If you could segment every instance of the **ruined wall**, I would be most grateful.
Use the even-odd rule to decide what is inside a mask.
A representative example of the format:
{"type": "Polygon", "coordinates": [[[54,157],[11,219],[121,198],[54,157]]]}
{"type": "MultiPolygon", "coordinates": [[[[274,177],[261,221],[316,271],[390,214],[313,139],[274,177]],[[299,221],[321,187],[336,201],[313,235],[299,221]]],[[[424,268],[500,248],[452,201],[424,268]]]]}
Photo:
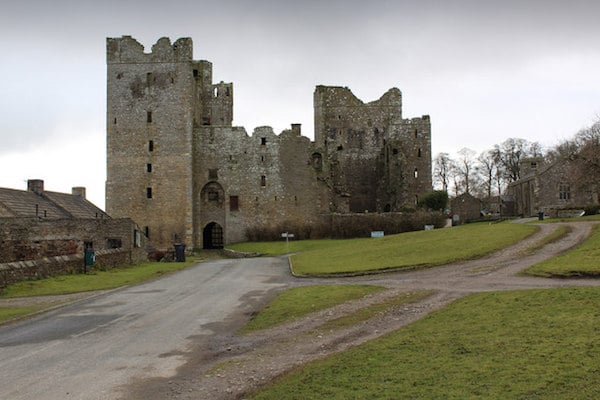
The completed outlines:
{"type": "Polygon", "coordinates": [[[390,89],[378,100],[366,104],[354,96],[348,88],[321,86],[317,86],[314,95],[315,121],[315,143],[323,149],[328,171],[327,179],[333,188],[331,202],[333,206],[331,212],[376,212],[400,210],[403,205],[414,205],[419,196],[431,190],[431,134],[429,116],[407,120],[402,120],[402,94],[397,88],[390,89]]]}
{"type": "Polygon", "coordinates": [[[315,149],[308,138],[300,136],[299,131],[287,131],[277,136],[270,127],[258,127],[250,137],[243,128],[215,127],[202,127],[195,132],[194,161],[194,174],[195,212],[194,228],[196,235],[194,242],[196,247],[203,247],[206,226],[214,222],[219,224],[225,231],[225,244],[245,240],[246,228],[257,225],[274,224],[286,221],[311,221],[326,204],[326,187],[317,180],[317,171],[310,160],[315,149]]]}

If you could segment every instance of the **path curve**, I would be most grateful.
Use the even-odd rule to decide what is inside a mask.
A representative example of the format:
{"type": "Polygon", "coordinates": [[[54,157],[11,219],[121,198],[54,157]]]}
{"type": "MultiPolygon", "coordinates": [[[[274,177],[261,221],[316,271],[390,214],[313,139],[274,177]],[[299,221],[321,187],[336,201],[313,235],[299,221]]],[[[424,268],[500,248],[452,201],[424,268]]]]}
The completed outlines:
{"type": "Polygon", "coordinates": [[[577,286],[600,286],[600,279],[551,279],[514,275],[527,267],[565,252],[581,243],[591,232],[593,222],[539,224],[539,231],[517,244],[480,259],[454,263],[429,269],[345,278],[307,278],[291,280],[288,287],[324,283],[360,283],[385,286],[390,290],[321,311],[285,325],[250,335],[238,335],[226,330],[210,335],[199,337],[187,364],[179,369],[177,376],[169,379],[141,380],[126,388],[124,399],[236,399],[300,365],[344,350],[405,326],[467,294],[486,291],[577,286]],[[425,289],[437,291],[433,295],[419,302],[395,308],[366,322],[344,329],[326,332],[319,330],[319,326],[328,321],[402,292],[425,289]],[[572,229],[566,236],[528,255],[523,253],[563,224],[569,225],[572,229]]]}

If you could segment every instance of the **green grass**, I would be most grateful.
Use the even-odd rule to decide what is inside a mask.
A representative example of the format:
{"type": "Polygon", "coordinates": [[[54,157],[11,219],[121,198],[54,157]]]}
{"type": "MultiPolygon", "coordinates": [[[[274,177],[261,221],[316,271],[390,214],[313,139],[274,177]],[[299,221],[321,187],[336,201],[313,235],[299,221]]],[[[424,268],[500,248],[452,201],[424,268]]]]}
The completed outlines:
{"type": "Polygon", "coordinates": [[[348,240],[336,239],[325,239],[321,240],[310,240],[290,241],[287,246],[285,240],[274,242],[246,242],[229,245],[226,248],[241,252],[258,253],[265,256],[276,256],[291,253],[295,253],[318,249],[331,247],[348,240]]]}
{"type": "Polygon", "coordinates": [[[448,307],[404,328],[361,346],[310,364],[279,379],[272,385],[249,397],[256,400],[279,399],[345,399],[596,399],[600,390],[600,346],[598,342],[600,335],[599,320],[600,288],[567,288],[563,289],[496,292],[475,294],[459,300],[448,307]]]}
{"type": "Polygon", "coordinates": [[[547,277],[566,277],[589,276],[600,276],[600,225],[595,225],[589,238],[579,246],[559,256],[534,265],[523,272],[526,274],[547,277]]]}
{"type": "Polygon", "coordinates": [[[27,297],[65,294],[89,291],[111,289],[127,285],[135,284],[158,277],[164,274],[180,270],[194,264],[195,260],[191,259],[184,263],[174,263],[148,262],[125,268],[117,268],[106,271],[97,270],[86,274],[76,274],[62,275],[36,280],[23,281],[10,285],[0,293],[0,298],[27,297]]]}
{"type": "Polygon", "coordinates": [[[350,300],[361,298],[365,296],[386,289],[380,286],[362,285],[317,285],[293,288],[281,293],[241,330],[242,333],[249,333],[254,331],[268,328],[288,322],[306,315],[310,313],[334,306],[350,300]]]}
{"type": "Polygon", "coordinates": [[[541,221],[535,220],[537,221],[528,222],[533,224],[538,223],[546,223],[567,222],[571,222],[594,221],[600,221],[600,214],[596,214],[594,215],[585,215],[581,217],[559,218],[548,218],[541,221]]]}
{"type": "Polygon", "coordinates": [[[523,251],[524,255],[531,254],[540,249],[548,244],[555,242],[561,239],[567,235],[572,231],[571,227],[567,225],[559,225],[553,232],[543,238],[535,244],[528,248],[523,251]]]}
{"type": "Polygon", "coordinates": [[[9,320],[36,312],[43,308],[40,306],[33,306],[29,307],[0,307],[0,323],[2,323],[9,320]]]}
{"type": "Polygon", "coordinates": [[[301,275],[317,275],[357,273],[390,269],[410,269],[440,265],[455,261],[479,257],[516,243],[539,229],[533,225],[501,223],[502,224],[475,224],[452,228],[405,233],[376,239],[354,239],[332,242],[330,246],[319,248],[294,255],[291,259],[294,272],[301,275]]]}
{"type": "Polygon", "coordinates": [[[376,315],[385,313],[392,309],[402,305],[418,302],[434,293],[434,291],[426,290],[421,290],[419,291],[411,291],[387,298],[382,301],[360,309],[353,313],[329,321],[317,328],[320,331],[324,331],[338,329],[352,326],[370,319],[376,315]]]}

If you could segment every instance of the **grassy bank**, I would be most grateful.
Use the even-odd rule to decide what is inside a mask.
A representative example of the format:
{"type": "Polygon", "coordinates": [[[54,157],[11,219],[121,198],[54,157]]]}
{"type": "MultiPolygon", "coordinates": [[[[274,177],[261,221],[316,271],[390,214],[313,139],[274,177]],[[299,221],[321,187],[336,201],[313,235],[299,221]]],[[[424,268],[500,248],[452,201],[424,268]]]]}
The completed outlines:
{"type": "Polygon", "coordinates": [[[405,328],[362,346],[308,365],[277,380],[274,384],[251,397],[255,399],[414,399],[488,399],[492,398],[531,399],[595,399],[600,391],[599,368],[600,350],[597,323],[600,288],[569,288],[565,289],[481,293],[469,296],[405,328]]]}
{"type": "Polygon", "coordinates": [[[111,289],[127,285],[136,284],[147,280],[156,278],[162,275],[180,270],[194,264],[194,259],[184,263],[175,263],[147,262],[124,268],[117,268],[106,271],[94,270],[86,274],[73,274],[50,277],[42,279],[23,281],[10,285],[0,292],[0,298],[24,297],[54,295],[66,294],[89,291],[111,289]]]}
{"type": "Polygon", "coordinates": [[[407,269],[439,265],[461,260],[479,257],[518,242],[533,233],[537,228],[530,225],[501,223],[503,224],[475,224],[447,229],[413,232],[372,239],[355,239],[339,241],[330,241],[328,246],[313,249],[291,256],[294,273],[309,275],[320,275],[346,273],[354,273],[401,268],[407,269]]]}
{"type": "Polygon", "coordinates": [[[30,307],[0,307],[0,323],[4,322],[11,319],[34,313],[42,309],[42,307],[36,306],[32,306],[30,307]]]}
{"type": "Polygon", "coordinates": [[[567,277],[590,276],[600,276],[600,224],[593,227],[592,235],[582,244],[576,248],[564,254],[537,264],[524,271],[525,274],[547,277],[567,277]]]}
{"type": "Polygon", "coordinates": [[[362,285],[317,285],[293,288],[285,291],[280,294],[243,328],[241,332],[246,333],[275,326],[301,317],[310,313],[334,306],[350,300],[361,298],[365,296],[386,289],[380,286],[362,285]]]}

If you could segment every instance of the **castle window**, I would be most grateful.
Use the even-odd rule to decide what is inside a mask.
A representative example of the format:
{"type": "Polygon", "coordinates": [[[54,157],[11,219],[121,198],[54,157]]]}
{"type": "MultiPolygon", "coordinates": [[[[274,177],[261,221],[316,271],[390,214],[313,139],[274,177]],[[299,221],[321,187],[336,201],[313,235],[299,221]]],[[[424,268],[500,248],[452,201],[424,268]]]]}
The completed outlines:
{"type": "Polygon", "coordinates": [[[266,145],[267,142],[267,138],[265,137],[261,137],[261,145],[266,145]]]}
{"type": "Polygon", "coordinates": [[[209,169],[208,172],[208,176],[209,180],[217,180],[218,178],[218,169],[209,169]]]}
{"type": "Polygon", "coordinates": [[[152,172],[152,165],[151,163],[147,163],[146,168],[148,173],[152,172]]]}
{"type": "Polygon", "coordinates": [[[118,73],[116,77],[117,79],[121,79],[123,77],[123,73],[118,73]]]}
{"type": "Polygon", "coordinates": [[[148,151],[153,152],[154,150],[154,144],[153,140],[150,140],[148,143],[148,151]]]}
{"type": "Polygon", "coordinates": [[[114,120],[114,124],[117,124],[117,119],[115,116],[114,120]]]}
{"type": "Polygon", "coordinates": [[[146,74],[147,80],[147,86],[150,86],[152,84],[153,80],[152,74],[153,73],[149,72],[146,74]]]}
{"type": "Polygon", "coordinates": [[[564,184],[564,183],[559,185],[559,199],[562,200],[569,200],[570,198],[570,185],[568,184],[564,184]]]}
{"type": "Polygon", "coordinates": [[[226,87],[226,96],[229,97],[230,95],[230,88],[228,87],[226,87]]]}
{"type": "Polygon", "coordinates": [[[393,155],[397,155],[398,153],[398,149],[394,148],[392,151],[393,155]]]}
{"type": "Polygon", "coordinates": [[[151,187],[147,187],[146,190],[146,196],[149,200],[150,199],[153,197],[152,189],[151,187]]]}
{"type": "Polygon", "coordinates": [[[341,145],[340,144],[337,148],[338,151],[342,151],[343,150],[343,146],[341,145]]]}
{"type": "Polygon", "coordinates": [[[230,207],[230,211],[238,211],[239,209],[239,197],[237,196],[230,196],[229,201],[230,207]]]}
{"type": "Polygon", "coordinates": [[[418,155],[416,155],[420,158],[422,156],[422,152],[420,147],[418,150],[418,155]]]}
{"type": "Polygon", "coordinates": [[[214,89],[214,96],[215,98],[218,97],[218,89],[216,86],[214,89]]]}
{"type": "Polygon", "coordinates": [[[414,177],[415,179],[418,178],[418,170],[416,167],[414,170],[414,177]]]}
{"type": "Polygon", "coordinates": [[[152,123],[152,111],[147,111],[147,123],[152,123]]]}
{"type": "Polygon", "coordinates": [[[267,176],[263,175],[261,177],[261,185],[262,187],[266,186],[266,177],[267,176]]]}
{"type": "Polygon", "coordinates": [[[109,249],[117,249],[122,247],[122,240],[117,238],[107,238],[106,241],[106,248],[109,249]]]}
{"type": "Polygon", "coordinates": [[[320,171],[322,170],[322,155],[319,153],[313,153],[312,158],[312,165],[315,170],[320,171]]]}
{"type": "Polygon", "coordinates": [[[148,226],[145,226],[144,231],[146,237],[149,238],[150,236],[150,230],[148,226]]]}
{"type": "Polygon", "coordinates": [[[196,79],[198,79],[198,69],[194,69],[193,72],[193,77],[196,79]]]}
{"type": "Polygon", "coordinates": [[[419,130],[415,129],[414,136],[416,139],[418,136],[418,131],[419,130]]]}
{"type": "Polygon", "coordinates": [[[261,162],[264,162],[264,156],[261,156],[261,162]]]}

